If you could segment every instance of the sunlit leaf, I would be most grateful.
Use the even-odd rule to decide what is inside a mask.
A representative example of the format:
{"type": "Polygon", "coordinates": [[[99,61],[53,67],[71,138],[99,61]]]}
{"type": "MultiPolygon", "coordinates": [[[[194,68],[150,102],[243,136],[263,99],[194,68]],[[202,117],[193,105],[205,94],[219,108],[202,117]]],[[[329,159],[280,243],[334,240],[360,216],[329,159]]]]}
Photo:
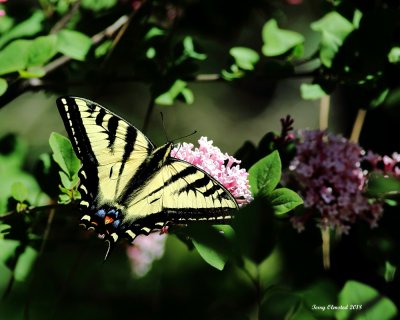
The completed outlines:
{"type": "Polygon", "coordinates": [[[296,207],[302,204],[303,202],[302,198],[295,192],[289,189],[285,188],[279,188],[274,190],[273,190],[271,194],[269,195],[269,199],[274,210],[275,214],[281,216],[288,212],[292,210],[296,207]]]}
{"type": "Polygon", "coordinates": [[[151,39],[155,37],[162,36],[166,33],[165,32],[164,30],[157,27],[152,27],[146,34],[144,38],[146,40],[147,40],[151,39]]]}
{"type": "Polygon", "coordinates": [[[390,63],[396,63],[400,62],[400,47],[392,47],[388,55],[388,59],[390,63]]]}
{"type": "Polygon", "coordinates": [[[249,180],[251,188],[251,191],[254,196],[266,196],[270,195],[279,182],[281,177],[281,163],[278,151],[275,151],[270,154],[257,162],[249,169],[249,180]]]}
{"type": "Polygon", "coordinates": [[[58,163],[62,170],[70,177],[76,175],[81,165],[79,160],[76,156],[71,143],[69,139],[57,133],[53,132],[50,137],[49,141],[51,148],[53,152],[53,158],[56,163],[58,163]]]}
{"type": "Polygon", "coordinates": [[[18,71],[19,75],[23,78],[38,78],[42,77],[46,75],[46,72],[44,68],[40,67],[31,67],[25,70],[20,70],[18,71]]]}
{"type": "Polygon", "coordinates": [[[47,36],[42,36],[37,38],[33,40],[31,45],[29,49],[27,60],[27,67],[34,66],[39,66],[44,64],[50,60],[57,52],[57,37],[54,35],[49,35],[47,36]]]}
{"type": "Polygon", "coordinates": [[[12,194],[13,198],[20,202],[22,202],[26,200],[28,196],[28,191],[26,187],[23,183],[19,182],[17,182],[12,185],[12,194]]]}
{"type": "Polygon", "coordinates": [[[386,282],[392,282],[395,278],[396,273],[397,269],[397,267],[388,261],[386,261],[385,264],[384,278],[386,282]]]}
{"type": "Polygon", "coordinates": [[[185,55],[193,59],[200,60],[205,60],[207,57],[207,55],[203,53],[200,53],[195,50],[194,43],[192,37],[188,36],[187,36],[183,39],[184,53],[185,55]]]}
{"type": "Polygon", "coordinates": [[[339,320],[355,319],[360,320],[373,320],[377,319],[384,320],[389,320],[394,318],[397,314],[397,309],[394,303],[389,299],[381,294],[373,288],[365,284],[351,280],[346,282],[346,283],[339,295],[338,305],[344,306],[345,309],[336,311],[336,319],[339,320]],[[356,308],[355,306],[360,306],[356,308]]]}
{"type": "Polygon", "coordinates": [[[110,40],[106,40],[97,47],[96,46],[95,53],[95,57],[98,58],[99,58],[107,54],[112,47],[112,43],[114,43],[110,40]]]}
{"type": "Polygon", "coordinates": [[[61,30],[58,34],[58,42],[57,40],[58,51],[62,53],[67,56],[77,60],[84,61],[87,54],[91,47],[92,43],[91,38],[84,34],[80,32],[72,30],[61,30]]]}
{"type": "Polygon", "coordinates": [[[321,33],[321,42],[320,57],[322,64],[327,67],[331,67],[333,59],[340,47],[343,43],[345,39],[354,29],[354,25],[349,21],[337,12],[331,11],[319,20],[312,23],[311,27],[313,30],[321,33]]]}
{"type": "Polygon", "coordinates": [[[0,78],[0,96],[3,95],[6,91],[8,87],[8,83],[7,82],[4,78],[0,78]]]}
{"type": "Polygon", "coordinates": [[[259,60],[259,54],[254,50],[250,48],[244,47],[232,47],[229,52],[231,56],[235,59],[235,64],[240,68],[244,70],[250,70],[248,71],[254,70],[255,63],[256,64],[259,60]]]}
{"type": "Polygon", "coordinates": [[[116,5],[117,1],[118,0],[82,0],[81,3],[81,5],[83,8],[95,11],[99,11],[109,9],[116,5]]]}
{"type": "Polygon", "coordinates": [[[0,48],[5,44],[11,40],[18,38],[26,37],[35,35],[42,30],[42,23],[45,17],[43,12],[38,10],[33,13],[31,17],[24,21],[16,25],[1,37],[0,38],[0,48]]]}
{"type": "Polygon", "coordinates": [[[319,84],[310,84],[302,83],[300,87],[301,97],[306,100],[314,100],[322,98],[322,97],[327,95],[325,91],[323,90],[319,84]]]}
{"type": "Polygon", "coordinates": [[[262,32],[262,36],[264,44],[262,48],[263,54],[267,56],[276,56],[281,55],[287,52],[297,46],[302,45],[304,41],[304,37],[299,33],[290,30],[280,29],[275,19],[270,19],[264,26],[262,32]]]}
{"type": "Polygon", "coordinates": [[[184,80],[177,79],[174,83],[169,89],[169,90],[160,95],[155,99],[155,103],[159,104],[160,105],[172,105],[177,97],[181,95],[185,98],[187,103],[192,103],[193,101],[193,96],[190,96],[191,92],[185,91],[185,89],[190,90],[187,88],[187,84],[184,80]]]}
{"type": "Polygon", "coordinates": [[[27,40],[15,40],[5,47],[0,53],[0,75],[18,71],[26,68],[29,51],[31,45],[31,41],[27,40]]]}

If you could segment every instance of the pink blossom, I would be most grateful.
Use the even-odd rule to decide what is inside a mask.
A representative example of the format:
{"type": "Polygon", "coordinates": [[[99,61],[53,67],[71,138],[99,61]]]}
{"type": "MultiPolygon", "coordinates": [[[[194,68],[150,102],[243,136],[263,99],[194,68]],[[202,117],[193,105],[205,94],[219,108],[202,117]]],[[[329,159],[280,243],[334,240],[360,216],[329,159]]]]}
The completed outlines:
{"type": "Polygon", "coordinates": [[[0,10],[0,17],[3,16],[5,16],[6,13],[5,10],[0,10]]]}
{"type": "MultiPolygon", "coordinates": [[[[365,197],[363,193],[366,186],[368,172],[362,170],[360,164],[363,159],[364,152],[360,146],[347,140],[342,137],[318,130],[306,131],[299,132],[296,155],[289,167],[290,178],[285,178],[286,183],[291,182],[297,186],[304,199],[304,206],[310,212],[319,213],[319,226],[334,228],[343,233],[347,233],[352,223],[359,219],[366,220],[373,227],[377,226],[377,221],[381,217],[383,209],[382,203],[365,197]]],[[[304,216],[296,216],[292,218],[293,226],[299,230],[304,229],[304,223],[313,215],[308,214],[304,216]]],[[[391,161],[384,159],[388,166],[391,161]]]]}
{"type": "Polygon", "coordinates": [[[152,233],[148,235],[139,235],[135,240],[132,245],[127,248],[127,255],[130,263],[131,269],[133,274],[138,277],[142,277],[146,275],[150,270],[154,261],[159,259],[163,256],[165,247],[166,234],[152,233]]]}
{"type": "Polygon", "coordinates": [[[190,143],[183,143],[176,146],[171,152],[171,156],[188,162],[202,169],[221,183],[236,199],[240,205],[247,204],[253,200],[250,190],[247,171],[239,166],[241,161],[238,160],[226,153],[222,153],[220,149],[213,145],[213,141],[206,138],[208,137],[201,137],[198,141],[199,147],[194,148],[194,145],[190,143]]]}

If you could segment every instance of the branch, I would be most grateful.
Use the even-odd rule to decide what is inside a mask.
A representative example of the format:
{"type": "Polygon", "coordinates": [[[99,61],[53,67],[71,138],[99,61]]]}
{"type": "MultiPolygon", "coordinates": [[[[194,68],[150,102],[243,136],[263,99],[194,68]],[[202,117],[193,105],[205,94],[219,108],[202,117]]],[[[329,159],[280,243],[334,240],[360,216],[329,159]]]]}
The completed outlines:
{"type": "Polygon", "coordinates": [[[49,204],[51,205],[37,206],[32,206],[28,207],[23,210],[19,211],[15,210],[10,211],[1,215],[0,216],[0,220],[4,219],[18,213],[34,213],[34,212],[47,210],[54,209],[67,206],[64,204],[49,204]]]}
{"type": "MultiPolygon", "coordinates": [[[[38,78],[24,79],[19,78],[10,84],[8,89],[5,94],[0,97],[0,109],[16,98],[20,95],[32,89],[37,89],[42,86],[43,80],[38,78]]],[[[123,15],[111,25],[107,27],[107,28],[91,37],[92,42],[93,46],[97,44],[107,37],[112,37],[116,31],[117,31],[128,21],[129,17],[128,15],[123,15]]],[[[47,64],[43,68],[48,75],[50,73],[72,60],[70,57],[64,55],[47,64]]]]}
{"type": "Polygon", "coordinates": [[[67,23],[68,23],[79,8],[81,3],[81,0],[78,0],[71,8],[69,12],[60,19],[53,27],[50,31],[50,34],[54,34],[58,32],[60,30],[64,28],[67,23]]]}

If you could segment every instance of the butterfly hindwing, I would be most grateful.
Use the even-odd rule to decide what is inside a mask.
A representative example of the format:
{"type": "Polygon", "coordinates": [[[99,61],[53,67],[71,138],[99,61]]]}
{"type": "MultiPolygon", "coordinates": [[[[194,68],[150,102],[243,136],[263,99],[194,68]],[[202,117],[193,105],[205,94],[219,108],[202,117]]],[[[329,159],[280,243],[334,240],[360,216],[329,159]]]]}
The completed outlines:
{"type": "Polygon", "coordinates": [[[158,148],[153,145],[146,136],[128,122],[94,102],[82,98],[72,97],[62,97],[57,100],[57,105],[76,153],[83,165],[79,173],[80,183],[79,190],[82,196],[80,206],[83,211],[82,223],[87,227],[94,230],[111,244],[123,237],[133,241],[138,234],[147,234],[154,229],[160,229],[168,223],[187,223],[193,221],[205,220],[215,222],[224,222],[231,217],[230,210],[239,208],[235,198],[216,180],[204,171],[185,161],[179,160],[171,157],[172,143],[168,143],[158,148]]]}
{"type": "Polygon", "coordinates": [[[217,181],[211,177],[204,171],[186,162],[181,160],[170,158],[157,173],[153,178],[148,180],[143,188],[127,206],[125,219],[128,221],[146,217],[151,217],[146,220],[161,220],[184,223],[197,220],[224,221],[230,218],[229,211],[238,207],[236,202],[232,195],[217,181]]]}

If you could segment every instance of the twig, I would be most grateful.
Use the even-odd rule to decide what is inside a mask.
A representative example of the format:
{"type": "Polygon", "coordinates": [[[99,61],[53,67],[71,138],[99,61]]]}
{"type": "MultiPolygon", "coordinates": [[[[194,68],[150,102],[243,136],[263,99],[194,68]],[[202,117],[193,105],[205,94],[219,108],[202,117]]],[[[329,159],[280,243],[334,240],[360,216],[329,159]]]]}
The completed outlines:
{"type": "MultiPolygon", "coordinates": [[[[120,18],[107,28],[91,37],[92,43],[94,45],[95,45],[102,41],[105,37],[110,37],[120,28],[128,21],[129,17],[128,15],[125,15],[120,17],[120,18]]],[[[45,70],[46,74],[50,73],[71,60],[73,59],[67,56],[62,56],[57,59],[53,61],[46,65],[43,69],[45,70]]]]}
{"type": "Polygon", "coordinates": [[[320,113],[319,126],[320,130],[325,130],[328,128],[329,118],[330,100],[330,96],[328,95],[321,97],[320,106],[320,113]]]}
{"type": "Polygon", "coordinates": [[[353,126],[352,132],[350,137],[350,141],[356,143],[359,141],[360,134],[363,126],[367,111],[364,109],[359,109],[357,115],[356,119],[353,126]]]}
{"type": "Polygon", "coordinates": [[[81,0],[79,0],[74,3],[69,12],[60,19],[53,27],[50,31],[50,34],[54,34],[65,27],[65,26],[70,20],[79,8],[81,3],[81,0]]]}
{"type": "Polygon", "coordinates": [[[19,211],[13,210],[8,212],[1,215],[0,216],[0,220],[8,217],[18,213],[31,213],[35,212],[49,209],[53,209],[61,207],[65,207],[65,205],[61,204],[49,204],[51,205],[37,206],[32,206],[28,207],[21,211],[19,211]]]}
{"type": "MultiPolygon", "coordinates": [[[[41,79],[32,78],[34,79],[20,79],[22,78],[16,80],[10,84],[8,89],[5,94],[0,97],[0,108],[6,105],[13,100],[23,93],[29,90],[34,89],[38,89],[39,86],[32,85],[36,81],[42,84],[41,79]]],[[[105,37],[110,37],[120,28],[126,23],[129,18],[128,15],[123,15],[111,25],[107,27],[107,28],[91,37],[92,44],[95,45],[102,41],[105,37]]],[[[48,74],[54,71],[65,64],[72,60],[70,57],[64,55],[52,61],[43,67],[44,71],[48,74]]]]}

